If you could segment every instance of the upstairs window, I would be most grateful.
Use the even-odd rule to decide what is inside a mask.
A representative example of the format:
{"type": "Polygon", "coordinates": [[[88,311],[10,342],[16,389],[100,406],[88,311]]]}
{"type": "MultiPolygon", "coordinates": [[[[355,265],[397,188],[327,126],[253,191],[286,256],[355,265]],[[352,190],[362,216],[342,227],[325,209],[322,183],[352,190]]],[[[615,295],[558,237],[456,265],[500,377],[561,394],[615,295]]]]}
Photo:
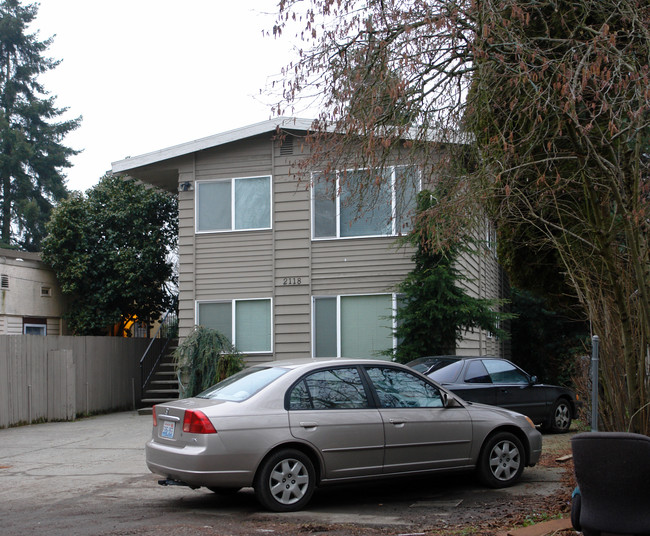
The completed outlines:
{"type": "Polygon", "coordinates": [[[241,230],[271,229],[271,176],[261,176],[196,182],[196,232],[223,232],[241,230]]]}
{"type": "Polygon", "coordinates": [[[312,217],[313,239],[321,239],[384,236],[391,236],[408,233],[411,228],[411,220],[415,212],[416,195],[420,188],[420,175],[414,167],[397,166],[384,169],[380,184],[376,185],[370,170],[360,170],[337,172],[333,177],[317,173],[313,175],[312,202],[312,217]]]}

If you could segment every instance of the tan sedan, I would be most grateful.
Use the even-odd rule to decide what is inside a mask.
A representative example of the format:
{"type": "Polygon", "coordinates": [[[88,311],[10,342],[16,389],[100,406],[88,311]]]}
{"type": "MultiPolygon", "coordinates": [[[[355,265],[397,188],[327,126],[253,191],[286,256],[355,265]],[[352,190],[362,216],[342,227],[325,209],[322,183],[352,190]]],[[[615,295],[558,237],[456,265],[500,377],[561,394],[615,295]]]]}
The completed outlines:
{"type": "Polygon", "coordinates": [[[447,471],[476,470],[482,481],[493,488],[513,485],[520,477],[524,467],[534,465],[541,455],[542,437],[528,417],[501,408],[468,403],[413,370],[398,364],[374,360],[342,359],[303,359],[292,361],[277,361],[249,368],[194,397],[157,405],[154,409],[152,439],[146,444],[146,461],[151,471],[164,477],[159,483],[187,485],[194,488],[204,486],[219,494],[253,486],[259,503],[275,512],[299,510],[309,502],[316,486],[351,481],[447,471]]]}

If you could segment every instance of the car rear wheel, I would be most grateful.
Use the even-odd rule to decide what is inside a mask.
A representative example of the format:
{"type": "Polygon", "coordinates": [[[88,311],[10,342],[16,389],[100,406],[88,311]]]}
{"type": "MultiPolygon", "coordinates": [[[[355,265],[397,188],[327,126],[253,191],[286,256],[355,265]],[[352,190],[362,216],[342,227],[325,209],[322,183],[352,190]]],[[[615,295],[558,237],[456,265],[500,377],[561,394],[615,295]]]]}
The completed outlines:
{"type": "Polygon", "coordinates": [[[303,453],[294,449],[284,449],[273,454],[263,462],[256,476],[254,486],[258,501],[266,508],[273,511],[281,512],[296,511],[302,509],[310,500],[315,488],[315,471],[312,461],[303,453]]]}
{"type": "Polygon", "coordinates": [[[549,427],[552,432],[559,433],[563,433],[569,430],[571,423],[571,408],[568,401],[565,399],[560,399],[555,402],[550,418],[550,425],[549,427]]]}
{"type": "Polygon", "coordinates": [[[510,432],[500,432],[489,438],[484,445],[479,459],[478,472],[481,479],[486,485],[495,488],[507,487],[513,484],[520,478],[525,464],[523,447],[520,440],[510,432]]]}

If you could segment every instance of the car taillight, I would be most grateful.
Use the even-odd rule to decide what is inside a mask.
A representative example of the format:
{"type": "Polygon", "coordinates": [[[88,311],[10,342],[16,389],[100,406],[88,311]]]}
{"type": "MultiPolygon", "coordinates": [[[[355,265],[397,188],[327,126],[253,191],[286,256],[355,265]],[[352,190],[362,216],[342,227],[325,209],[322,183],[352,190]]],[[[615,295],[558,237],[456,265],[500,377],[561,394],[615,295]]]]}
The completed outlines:
{"type": "Polygon", "coordinates": [[[205,414],[197,410],[186,410],[184,415],[183,426],[183,432],[198,434],[205,434],[218,433],[205,414]]]}
{"type": "Polygon", "coordinates": [[[157,425],[157,419],[156,408],[155,404],[152,408],[153,423],[153,427],[156,427],[157,425]]]}

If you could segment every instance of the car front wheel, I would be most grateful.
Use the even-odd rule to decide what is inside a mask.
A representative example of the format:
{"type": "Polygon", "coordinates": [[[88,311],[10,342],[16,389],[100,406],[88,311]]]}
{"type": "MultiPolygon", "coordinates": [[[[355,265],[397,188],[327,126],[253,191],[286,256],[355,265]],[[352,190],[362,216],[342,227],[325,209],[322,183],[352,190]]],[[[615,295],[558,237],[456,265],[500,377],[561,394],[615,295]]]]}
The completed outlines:
{"type": "Polygon", "coordinates": [[[564,399],[560,399],[555,402],[550,418],[550,431],[557,433],[563,433],[569,430],[571,423],[571,408],[568,402],[564,399]]]}
{"type": "Polygon", "coordinates": [[[302,509],[310,500],[315,488],[315,472],[313,464],[307,455],[297,450],[291,449],[284,449],[273,454],[263,462],[256,476],[254,485],[257,498],[261,505],[270,510],[280,512],[296,511],[302,509]]]}
{"type": "Polygon", "coordinates": [[[524,457],[525,453],[521,442],[514,434],[507,432],[500,432],[489,438],[484,445],[479,459],[478,472],[481,479],[486,485],[495,488],[507,487],[514,484],[521,476],[525,463],[524,457]]]}

